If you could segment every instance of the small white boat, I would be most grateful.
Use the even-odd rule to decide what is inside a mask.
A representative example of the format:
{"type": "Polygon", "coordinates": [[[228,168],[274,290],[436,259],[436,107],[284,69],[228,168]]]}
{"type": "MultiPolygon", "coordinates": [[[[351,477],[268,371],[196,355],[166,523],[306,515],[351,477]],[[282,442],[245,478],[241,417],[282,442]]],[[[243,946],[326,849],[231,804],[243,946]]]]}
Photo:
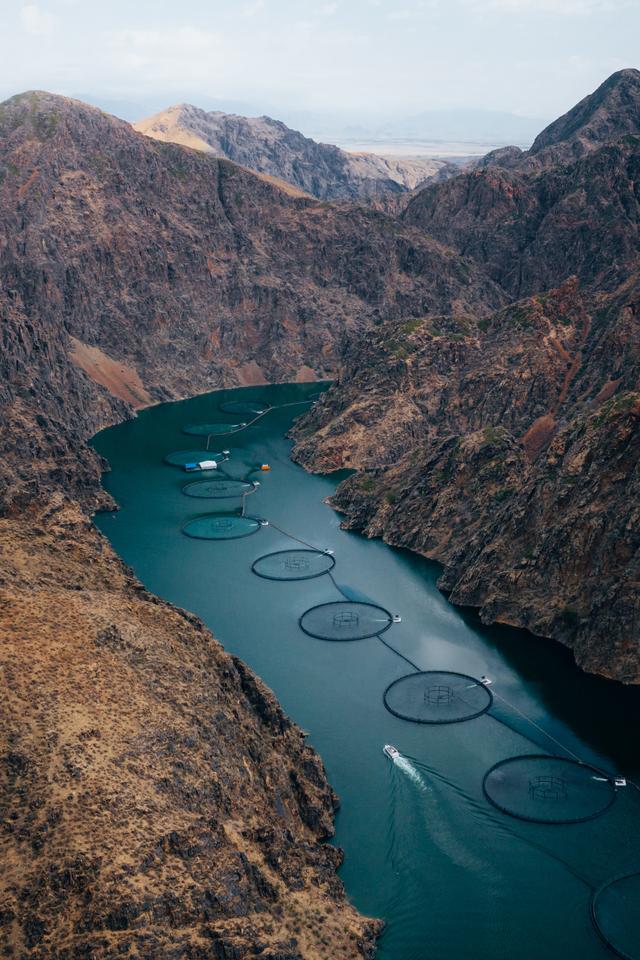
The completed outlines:
{"type": "Polygon", "coordinates": [[[400,753],[398,749],[394,746],[386,743],[383,747],[383,752],[387,757],[393,761],[399,757],[400,757],[400,753]]]}

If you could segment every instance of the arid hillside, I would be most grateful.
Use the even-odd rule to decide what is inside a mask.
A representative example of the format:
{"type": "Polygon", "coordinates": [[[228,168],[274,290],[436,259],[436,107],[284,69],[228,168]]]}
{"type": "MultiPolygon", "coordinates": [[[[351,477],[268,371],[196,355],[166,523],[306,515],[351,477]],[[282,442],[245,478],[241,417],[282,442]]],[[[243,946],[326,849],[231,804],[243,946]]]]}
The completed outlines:
{"type": "Polygon", "coordinates": [[[591,287],[611,291],[628,276],[630,265],[637,261],[640,238],[638,215],[640,168],[640,70],[626,70],[612,76],[598,90],[541,133],[528,153],[511,148],[491,154],[475,169],[444,183],[427,187],[411,200],[403,215],[404,221],[420,227],[425,233],[449,245],[476,262],[513,298],[527,296],[558,285],[574,274],[591,287]]]}
{"type": "Polygon", "coordinates": [[[353,344],[337,384],[296,428],[296,457],[312,469],[357,468],[359,472],[341,485],[334,500],[350,527],[415,550],[445,564],[440,584],[454,602],[479,608],[484,621],[518,625],[571,646],[584,669],[631,682],[640,682],[640,284],[640,112],[640,72],[624,70],[539,137],[529,154],[498,156],[473,172],[418,194],[404,217],[469,256],[518,301],[487,318],[474,311],[384,323],[373,335],[353,344]]]}
{"type": "Polygon", "coordinates": [[[68,474],[82,470],[81,493],[95,464],[78,453],[84,440],[104,423],[126,414],[126,402],[136,405],[194,394],[216,386],[326,376],[336,370],[346,336],[389,318],[500,305],[505,296],[479,270],[437,242],[374,211],[298,199],[234,165],[179,146],[152,141],[96,109],[47,94],[25,94],[0,107],[0,314],[3,320],[1,469],[0,492],[6,499],[18,497],[23,481],[28,482],[27,497],[38,487],[67,482],[68,474]],[[29,443],[15,446],[16,430],[29,443]]]}

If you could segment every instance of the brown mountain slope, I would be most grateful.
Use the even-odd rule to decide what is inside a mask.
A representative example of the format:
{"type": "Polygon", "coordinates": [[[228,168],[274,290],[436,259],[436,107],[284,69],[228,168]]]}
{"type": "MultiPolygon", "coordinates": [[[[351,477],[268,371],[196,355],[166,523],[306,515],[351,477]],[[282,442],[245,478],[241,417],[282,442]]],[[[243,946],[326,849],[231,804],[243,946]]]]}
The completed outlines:
{"type": "Polygon", "coordinates": [[[337,385],[296,429],[298,459],[315,468],[350,466],[371,471],[345,481],[334,500],[352,526],[439,559],[445,565],[441,583],[455,602],[479,607],[483,618],[515,624],[568,643],[586,669],[640,683],[640,488],[638,468],[640,449],[640,135],[640,73],[624,70],[540,136],[529,156],[508,151],[468,174],[420,193],[409,206],[404,217],[481,264],[508,293],[526,298],[487,319],[470,316],[426,317],[422,324],[391,321],[353,349],[337,385]]]}
{"type": "Polygon", "coordinates": [[[543,162],[576,159],[600,147],[605,143],[618,141],[627,134],[637,135],[640,122],[640,71],[632,68],[615,72],[593,93],[585,98],[564,115],[552,123],[539,134],[527,154],[543,162]]]}
{"type": "Polygon", "coordinates": [[[0,522],[1,627],[0,656],[4,688],[0,706],[0,938],[3,956],[49,960],[86,957],[191,958],[356,958],[368,955],[378,924],[361,919],[347,902],[335,873],[340,853],[319,841],[332,833],[333,800],[321,763],[260,681],[222,649],[196,619],[144,592],[78,509],[55,495],[49,505],[0,522]]]}
{"type": "Polygon", "coordinates": [[[388,317],[499,304],[505,298],[479,271],[436,243],[376,212],[356,208],[338,209],[316,201],[297,199],[229,163],[134,133],[129,125],[80,104],[45,94],[16,97],[0,108],[0,314],[4,321],[1,401],[5,411],[2,451],[5,497],[18,495],[21,477],[45,484],[77,469],[79,443],[107,418],[110,407],[123,416],[122,385],[113,388],[116,399],[85,376],[94,369],[85,348],[99,349],[95,380],[104,385],[110,361],[144,401],[189,395],[217,385],[327,375],[334,371],[345,335],[388,317]],[[14,442],[16,424],[30,440],[18,449],[14,442]]]}
{"type": "Polygon", "coordinates": [[[590,104],[589,111],[581,105],[541,134],[529,154],[499,156],[468,173],[420,192],[408,205],[403,219],[481,264],[512,297],[524,296],[558,285],[573,273],[590,286],[613,289],[626,278],[640,248],[639,218],[640,196],[640,71],[626,71],[611,78],[583,104],[590,104]]]}
{"type": "Polygon", "coordinates": [[[340,855],[320,842],[331,832],[334,801],[319,761],[250,670],[226,656],[198,622],[146,593],[112,553],[83,514],[103,501],[98,485],[100,462],[84,443],[99,427],[131,415],[131,406],[237,383],[321,375],[337,367],[346,333],[430,309],[467,309],[477,300],[490,309],[505,298],[477,269],[440,245],[376,213],[299,199],[239,168],[178,146],[156,143],[94,109],[46,94],[17,97],[0,106],[0,479],[0,649],[5,693],[0,708],[0,936],[6,956],[44,960],[113,956],[303,960],[370,956],[378,925],[356,915],[334,873],[340,855]]]}
{"type": "Polygon", "coordinates": [[[444,160],[428,158],[387,158],[365,153],[351,154],[333,145],[318,143],[268,116],[251,118],[215,111],[209,112],[188,104],[179,104],[134,124],[135,130],[161,141],[182,144],[232,161],[257,172],[279,178],[316,197],[328,200],[371,200],[389,195],[398,197],[434,176],[449,176],[459,171],[444,160]]]}
{"type": "Polygon", "coordinates": [[[640,280],[637,276],[622,288],[590,305],[584,301],[574,281],[549,294],[522,301],[479,323],[469,317],[427,318],[420,324],[389,324],[354,350],[339,382],[297,426],[295,457],[314,470],[353,467],[361,471],[340,485],[333,503],[346,514],[346,525],[424,554],[445,564],[440,584],[456,603],[478,607],[483,619],[521,626],[571,645],[582,667],[630,682],[640,682],[640,326],[640,280]]]}

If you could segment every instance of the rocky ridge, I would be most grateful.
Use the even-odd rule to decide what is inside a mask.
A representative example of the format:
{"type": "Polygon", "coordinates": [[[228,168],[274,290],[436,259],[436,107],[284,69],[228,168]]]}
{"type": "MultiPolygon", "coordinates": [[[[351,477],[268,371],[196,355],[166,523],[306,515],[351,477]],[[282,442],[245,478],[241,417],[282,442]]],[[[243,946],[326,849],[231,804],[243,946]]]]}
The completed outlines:
{"type": "Polygon", "coordinates": [[[497,306],[504,296],[482,273],[446,248],[373,210],[336,208],[317,201],[296,198],[232,164],[134,133],[129,125],[76,102],[32,93],[0,106],[0,273],[3,285],[0,313],[4,321],[3,377],[0,491],[7,501],[52,482],[65,484],[74,470],[82,475],[74,490],[84,496],[90,472],[96,480],[96,464],[88,454],[78,455],[85,439],[111,418],[126,415],[125,402],[140,398],[134,405],[180,397],[225,385],[327,376],[335,370],[346,336],[389,317],[482,304],[497,306]],[[18,427],[23,438],[20,448],[14,443],[18,427]]]}
{"type": "Polygon", "coordinates": [[[484,621],[514,624],[570,645],[583,668],[629,682],[640,682],[640,548],[639,529],[640,377],[639,290],[640,155],[639,72],[624,70],[536,141],[535,156],[546,155],[542,165],[509,153],[507,167],[495,159],[470,173],[420,193],[408,207],[404,218],[474,259],[516,301],[489,317],[460,313],[385,324],[351,350],[336,385],[295,429],[297,459],[314,470],[353,466],[360,472],[340,485],[334,500],[350,527],[417,551],[445,565],[440,583],[455,603],[477,607],[484,621]],[[578,160],[565,160],[567,144],[578,160]]]}
{"type": "Polygon", "coordinates": [[[336,146],[317,142],[269,117],[249,118],[217,111],[208,112],[189,104],[179,104],[134,124],[134,129],[160,141],[182,144],[234,162],[261,174],[277,178],[310,195],[325,200],[381,200],[389,196],[398,198],[433,178],[440,179],[458,174],[459,168],[445,160],[434,158],[389,158],[367,153],[349,153],[336,146]]]}

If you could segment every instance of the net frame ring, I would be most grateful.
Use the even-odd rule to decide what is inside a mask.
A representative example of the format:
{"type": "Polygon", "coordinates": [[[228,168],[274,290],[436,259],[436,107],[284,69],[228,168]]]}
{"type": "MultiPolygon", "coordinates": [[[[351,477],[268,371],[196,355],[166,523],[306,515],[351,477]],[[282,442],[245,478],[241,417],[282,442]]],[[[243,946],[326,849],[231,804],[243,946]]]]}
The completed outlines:
{"type": "Polygon", "coordinates": [[[358,601],[342,600],[317,604],[305,611],[299,618],[298,622],[301,630],[310,637],[331,642],[350,642],[373,638],[387,631],[393,625],[393,615],[381,605],[367,601],[358,601]],[[343,629],[351,627],[360,626],[362,619],[361,614],[355,611],[339,610],[335,608],[348,607],[362,607],[383,614],[383,618],[378,621],[371,622],[381,624],[373,629],[366,628],[366,632],[361,632],[356,636],[346,636],[340,635],[343,629]],[[327,635],[326,631],[319,633],[305,626],[305,619],[311,613],[327,608],[334,608],[331,615],[331,626],[335,627],[338,635],[327,635]]]}
{"type": "MultiPolygon", "coordinates": [[[[631,953],[621,946],[616,945],[615,940],[608,936],[603,926],[602,918],[598,914],[598,904],[601,899],[609,890],[617,885],[630,880],[634,881],[640,892],[640,872],[632,872],[618,875],[602,884],[594,890],[590,902],[589,909],[591,920],[597,934],[605,945],[617,956],[627,960],[640,960],[640,941],[637,948],[631,953]]],[[[637,915],[640,911],[640,901],[634,914],[637,915]]]]}
{"type": "Polygon", "coordinates": [[[192,539],[203,540],[212,542],[219,541],[226,541],[240,539],[250,536],[258,532],[262,525],[258,517],[246,515],[208,513],[191,518],[182,525],[181,532],[186,536],[192,539]],[[209,521],[209,526],[214,533],[210,535],[206,532],[192,532],[199,521],[205,524],[209,521]],[[241,532],[232,533],[234,528],[241,532]],[[216,535],[217,531],[221,535],[216,535]]]}
{"type": "MultiPolygon", "coordinates": [[[[251,567],[252,572],[263,579],[279,582],[293,582],[314,579],[331,572],[336,564],[335,558],[330,552],[309,548],[292,548],[261,555],[253,563],[251,567]],[[296,567],[295,563],[287,564],[288,555],[295,554],[298,558],[306,561],[309,572],[302,575],[290,576],[265,573],[260,571],[260,565],[273,558],[282,558],[282,567],[295,573],[296,567]],[[323,559],[326,568],[313,572],[311,566],[311,557],[318,557],[323,559]],[[301,554],[309,555],[304,557],[300,558],[301,554]]],[[[294,560],[290,556],[288,560],[294,560]]]]}
{"type": "Polygon", "coordinates": [[[208,479],[191,481],[180,488],[182,494],[193,499],[204,499],[219,500],[240,499],[255,491],[255,487],[252,481],[233,478],[224,475],[220,475],[208,479]],[[203,491],[208,489],[219,492],[204,493],[196,493],[198,489],[203,491]]]}
{"type": "Polygon", "coordinates": [[[383,702],[386,709],[394,716],[405,721],[427,725],[442,725],[466,722],[481,716],[489,710],[493,704],[493,694],[485,683],[469,675],[454,671],[430,670],[406,674],[391,682],[383,692],[383,702]],[[436,711],[432,716],[421,715],[415,710],[412,714],[391,704],[391,693],[394,689],[409,688],[419,682],[419,678],[423,678],[426,686],[419,693],[418,700],[429,710],[438,711],[439,708],[450,707],[457,698],[464,702],[457,694],[453,684],[447,680],[464,681],[464,689],[482,690],[484,703],[477,705],[473,705],[459,716],[438,716],[436,711]]]}
{"type": "Polygon", "coordinates": [[[260,399],[254,401],[248,400],[232,400],[222,401],[218,406],[218,410],[224,413],[237,414],[252,414],[256,417],[262,416],[269,410],[274,409],[268,401],[260,399]]]}
{"type": "MultiPolygon", "coordinates": [[[[485,772],[482,783],[482,791],[487,801],[496,809],[502,813],[522,821],[552,826],[567,825],[587,822],[598,818],[608,811],[617,798],[617,787],[615,777],[609,775],[592,765],[575,759],[548,754],[520,754],[502,760],[493,765],[485,772]],[[537,816],[532,812],[517,811],[517,802],[507,806],[492,795],[490,787],[490,779],[496,771],[522,761],[541,762],[557,765],[561,764],[568,770],[579,769],[590,773],[590,780],[584,780],[584,787],[591,781],[607,784],[609,788],[609,794],[605,802],[599,802],[592,812],[571,816],[567,815],[551,816],[537,816]]],[[[522,775],[527,781],[526,795],[531,801],[544,803],[549,811],[557,804],[571,801],[568,781],[554,773],[531,777],[522,775]],[[532,789],[532,782],[534,787],[540,785],[540,789],[532,789]]]]}

